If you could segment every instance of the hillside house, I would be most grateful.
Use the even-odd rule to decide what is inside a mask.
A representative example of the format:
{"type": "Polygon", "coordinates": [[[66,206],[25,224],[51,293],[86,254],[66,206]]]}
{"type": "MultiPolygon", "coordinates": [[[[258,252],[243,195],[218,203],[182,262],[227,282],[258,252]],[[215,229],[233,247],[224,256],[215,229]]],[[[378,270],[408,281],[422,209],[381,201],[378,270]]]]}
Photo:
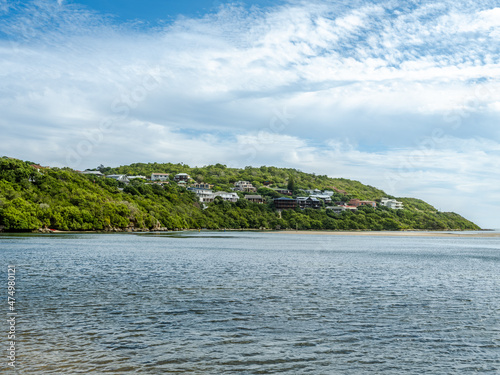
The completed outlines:
{"type": "Polygon", "coordinates": [[[82,172],[80,172],[81,174],[90,175],[100,176],[104,176],[103,173],[102,173],[99,171],[86,170],[82,172]]]}
{"type": "Polygon", "coordinates": [[[119,174],[115,175],[108,175],[105,177],[110,178],[111,178],[123,183],[128,184],[130,182],[127,176],[123,174],[119,174]]]}
{"type": "Polygon", "coordinates": [[[301,190],[304,191],[306,194],[311,195],[317,195],[322,193],[321,190],[317,189],[307,189],[305,190],[301,190]]]}
{"type": "Polygon", "coordinates": [[[403,203],[394,199],[390,199],[385,197],[383,198],[381,198],[380,204],[383,206],[393,209],[403,209],[403,203]]]}
{"type": "Polygon", "coordinates": [[[353,206],[339,205],[341,206],[336,206],[326,207],[326,209],[331,210],[335,213],[337,213],[338,214],[348,210],[352,211],[356,211],[358,209],[354,206],[353,206]]]}
{"type": "Polygon", "coordinates": [[[298,200],[290,198],[282,197],[281,198],[277,198],[273,200],[275,208],[278,210],[289,209],[295,209],[297,206],[297,201],[298,200]]]}
{"type": "Polygon", "coordinates": [[[233,190],[235,191],[250,192],[255,192],[258,190],[248,181],[238,181],[234,183],[235,188],[234,186],[233,190]]]}
{"type": "Polygon", "coordinates": [[[212,190],[208,189],[194,188],[189,188],[189,190],[195,193],[200,201],[200,202],[204,203],[208,203],[213,202],[215,195],[214,195],[212,190]]]}
{"type": "Polygon", "coordinates": [[[218,192],[214,193],[211,189],[207,189],[193,188],[191,187],[187,189],[194,192],[202,203],[208,203],[213,202],[216,197],[219,196],[225,201],[233,202],[237,202],[239,198],[238,193],[218,192]]]}
{"type": "Polygon", "coordinates": [[[326,203],[331,203],[332,201],[331,196],[323,194],[318,194],[314,195],[310,195],[311,198],[313,198],[324,201],[326,203]]]}
{"type": "Polygon", "coordinates": [[[321,207],[321,201],[316,198],[310,196],[308,197],[297,197],[297,203],[299,207],[303,209],[307,208],[311,208],[316,209],[321,207]]]}
{"type": "Polygon", "coordinates": [[[179,173],[174,176],[174,181],[177,182],[183,181],[187,182],[189,181],[191,177],[188,174],[184,173],[179,173]]]}
{"type": "Polygon", "coordinates": [[[206,183],[195,183],[191,185],[193,186],[191,187],[198,189],[212,189],[214,185],[206,183]]]}
{"type": "Polygon", "coordinates": [[[244,198],[249,201],[254,203],[258,203],[260,204],[264,203],[264,200],[262,196],[260,195],[246,195],[244,198]]]}
{"type": "Polygon", "coordinates": [[[239,199],[239,197],[237,193],[231,192],[233,193],[223,192],[217,192],[214,194],[214,198],[218,196],[220,196],[223,200],[231,202],[237,202],[239,199]]]}
{"type": "Polygon", "coordinates": [[[275,189],[271,189],[280,194],[286,195],[290,195],[291,197],[292,193],[290,190],[286,189],[278,188],[273,188],[275,189]]]}
{"type": "Polygon", "coordinates": [[[169,174],[167,173],[152,173],[151,176],[151,181],[164,181],[169,180],[169,174]]]}
{"type": "Polygon", "coordinates": [[[351,199],[348,204],[348,205],[357,207],[362,206],[370,206],[374,208],[376,208],[376,202],[374,201],[363,200],[357,199],[351,199]]]}

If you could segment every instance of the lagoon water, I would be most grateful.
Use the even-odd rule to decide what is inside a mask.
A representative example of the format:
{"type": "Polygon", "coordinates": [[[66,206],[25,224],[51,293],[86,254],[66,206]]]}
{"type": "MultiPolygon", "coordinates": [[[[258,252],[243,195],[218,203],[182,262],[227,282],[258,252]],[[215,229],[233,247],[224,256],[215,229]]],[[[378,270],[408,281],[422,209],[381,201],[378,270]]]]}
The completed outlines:
{"type": "MultiPolygon", "coordinates": [[[[8,263],[16,266],[16,308],[18,313],[16,331],[17,374],[232,374],[455,374],[500,373],[500,238],[468,238],[300,235],[272,233],[195,232],[182,234],[101,234],[0,235],[0,263],[6,276],[8,263]]],[[[6,285],[2,294],[2,311],[7,311],[6,285]]],[[[3,354],[0,368],[7,369],[3,354]]],[[[8,332],[4,320],[2,332],[8,332]]],[[[7,343],[6,333],[0,342],[7,343]]]]}

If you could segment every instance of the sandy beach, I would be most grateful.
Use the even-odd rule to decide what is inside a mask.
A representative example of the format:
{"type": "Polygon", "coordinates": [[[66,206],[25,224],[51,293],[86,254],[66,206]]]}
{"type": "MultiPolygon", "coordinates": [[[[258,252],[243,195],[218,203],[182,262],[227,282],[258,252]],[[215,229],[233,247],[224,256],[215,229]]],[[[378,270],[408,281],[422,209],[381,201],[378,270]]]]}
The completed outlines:
{"type": "Polygon", "coordinates": [[[292,230],[288,231],[273,231],[272,233],[290,234],[313,235],[361,236],[383,236],[406,237],[435,237],[476,238],[500,238],[500,232],[487,231],[467,232],[462,233],[458,232],[437,231],[433,232],[429,231],[305,231],[301,230],[295,231],[292,230]]]}

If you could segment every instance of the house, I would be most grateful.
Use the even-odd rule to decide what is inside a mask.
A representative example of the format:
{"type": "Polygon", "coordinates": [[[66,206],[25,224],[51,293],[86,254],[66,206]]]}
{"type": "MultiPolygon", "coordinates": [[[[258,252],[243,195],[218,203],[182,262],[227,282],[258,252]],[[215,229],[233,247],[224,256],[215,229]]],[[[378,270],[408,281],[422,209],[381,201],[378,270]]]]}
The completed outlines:
{"type": "Polygon", "coordinates": [[[313,195],[321,194],[321,190],[317,189],[312,189],[314,190],[308,189],[310,190],[303,190],[306,194],[313,195]]]}
{"type": "Polygon", "coordinates": [[[328,210],[332,210],[334,213],[339,214],[346,210],[346,207],[344,206],[330,206],[325,208],[328,210]]]}
{"type": "Polygon", "coordinates": [[[256,192],[257,190],[250,182],[246,181],[238,181],[234,183],[235,187],[233,189],[234,191],[251,192],[256,192]]]}
{"type": "Polygon", "coordinates": [[[341,205],[339,206],[334,206],[326,207],[327,210],[332,210],[333,212],[338,214],[348,210],[352,211],[356,211],[358,209],[354,206],[351,206],[341,205]]]}
{"type": "Polygon", "coordinates": [[[183,180],[181,180],[177,182],[178,186],[185,187],[187,186],[187,182],[183,180]]]}
{"type": "MultiPolygon", "coordinates": [[[[50,166],[41,166],[37,164],[31,164],[30,166],[35,169],[37,170],[37,172],[44,174],[39,170],[44,169],[50,169],[50,166]]],[[[12,158],[8,158],[14,160],[20,160],[18,159],[12,158]]]]}
{"type": "Polygon", "coordinates": [[[309,197],[297,197],[297,203],[299,207],[303,209],[306,208],[311,208],[316,209],[321,207],[321,203],[317,198],[309,197]]]}
{"type": "Polygon", "coordinates": [[[79,172],[86,175],[105,176],[100,171],[86,170],[82,172],[79,172]]]}
{"type": "Polygon", "coordinates": [[[174,181],[179,182],[179,181],[183,181],[187,182],[189,181],[191,177],[187,174],[185,173],[179,173],[174,176],[174,181]]]}
{"type": "Polygon", "coordinates": [[[191,187],[187,189],[194,192],[202,203],[208,203],[213,202],[216,197],[220,196],[223,200],[231,202],[237,202],[239,198],[238,193],[218,192],[214,193],[211,189],[203,189],[191,187]]]}
{"type": "Polygon", "coordinates": [[[206,183],[195,183],[191,185],[193,188],[200,189],[212,189],[214,185],[206,183]]]}
{"type": "Polygon", "coordinates": [[[223,200],[231,202],[237,202],[239,198],[238,194],[233,192],[231,193],[225,192],[221,191],[223,192],[217,192],[214,194],[214,198],[218,196],[220,196],[223,200]]]}
{"type": "Polygon", "coordinates": [[[322,193],[322,195],[326,195],[330,197],[333,196],[334,192],[335,191],[329,190],[324,190],[322,193]]]}
{"type": "Polygon", "coordinates": [[[244,198],[251,202],[256,203],[264,203],[264,200],[262,196],[260,195],[246,195],[244,198]]]}
{"type": "Polygon", "coordinates": [[[321,199],[322,200],[326,203],[332,203],[331,196],[323,194],[317,194],[315,195],[310,195],[311,198],[321,199]]]}
{"type": "Polygon", "coordinates": [[[123,183],[128,184],[130,182],[127,176],[122,174],[123,175],[108,175],[105,177],[110,178],[111,178],[123,183]]]}
{"type": "Polygon", "coordinates": [[[264,180],[263,185],[267,187],[268,186],[272,185],[272,181],[265,181],[264,180]]]}
{"type": "Polygon", "coordinates": [[[363,200],[355,199],[351,199],[348,204],[352,206],[358,207],[361,206],[370,206],[376,208],[376,202],[374,201],[363,200]]]}
{"type": "Polygon", "coordinates": [[[290,195],[291,197],[292,193],[292,192],[286,189],[278,188],[273,188],[272,190],[276,191],[277,193],[285,195],[290,195]]]}
{"type": "Polygon", "coordinates": [[[280,197],[282,198],[277,198],[273,200],[275,208],[278,210],[289,209],[295,209],[297,206],[297,200],[295,199],[284,197],[280,197]]]}
{"type": "Polygon", "coordinates": [[[380,199],[380,204],[383,206],[393,209],[403,209],[403,203],[394,199],[390,199],[385,197],[380,199]]]}
{"type": "Polygon", "coordinates": [[[129,180],[136,179],[144,179],[145,181],[146,177],[147,176],[138,175],[136,176],[127,176],[129,180]]]}
{"type": "Polygon", "coordinates": [[[152,173],[151,176],[151,181],[165,181],[169,179],[169,174],[167,173],[152,173]]]}
{"type": "Polygon", "coordinates": [[[196,188],[189,188],[187,189],[193,192],[194,192],[202,203],[208,203],[213,202],[215,195],[214,195],[212,190],[208,189],[196,188]]]}

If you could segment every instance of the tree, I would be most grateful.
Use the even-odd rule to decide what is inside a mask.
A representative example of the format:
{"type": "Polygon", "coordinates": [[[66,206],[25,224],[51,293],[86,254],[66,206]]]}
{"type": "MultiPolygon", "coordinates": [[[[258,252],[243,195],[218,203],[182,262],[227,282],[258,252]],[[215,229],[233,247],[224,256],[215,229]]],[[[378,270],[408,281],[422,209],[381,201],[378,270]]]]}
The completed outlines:
{"type": "Polygon", "coordinates": [[[287,189],[293,193],[295,190],[295,182],[293,176],[290,175],[288,181],[287,189]]]}

